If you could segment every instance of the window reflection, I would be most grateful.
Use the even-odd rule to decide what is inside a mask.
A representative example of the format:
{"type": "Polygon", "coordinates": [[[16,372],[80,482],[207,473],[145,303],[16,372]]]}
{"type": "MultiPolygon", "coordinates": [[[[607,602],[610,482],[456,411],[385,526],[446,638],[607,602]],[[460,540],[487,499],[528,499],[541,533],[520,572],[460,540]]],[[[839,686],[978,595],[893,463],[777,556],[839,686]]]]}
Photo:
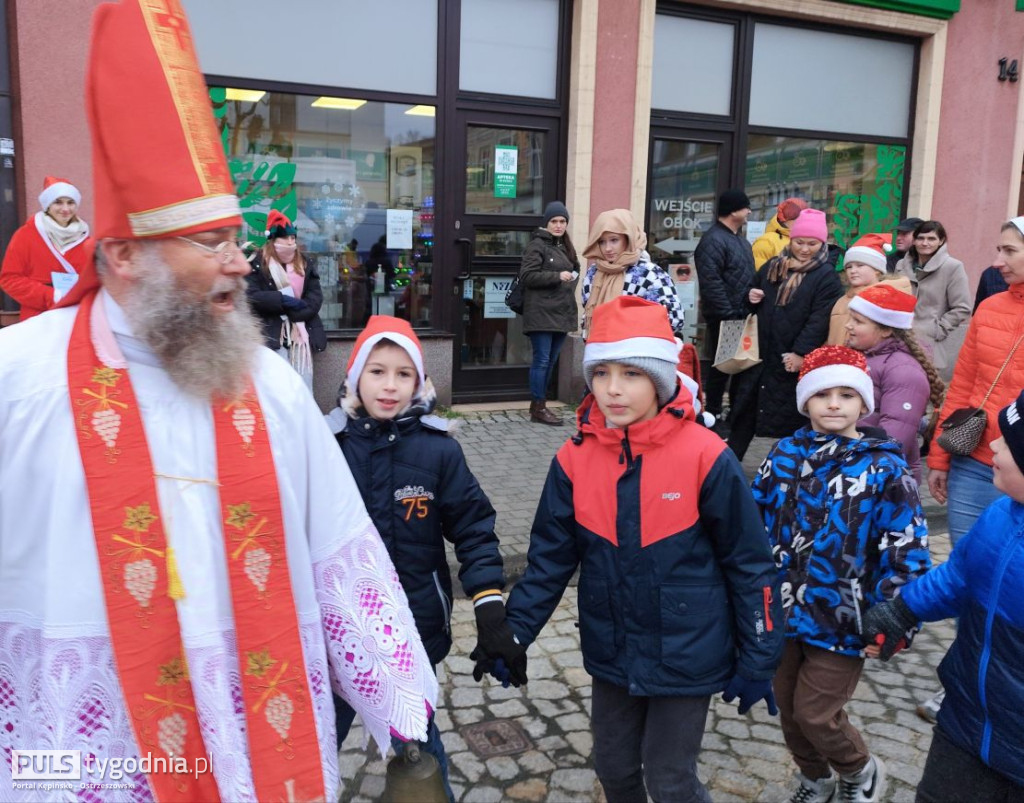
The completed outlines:
{"type": "Polygon", "coordinates": [[[412,103],[390,104],[355,99],[270,93],[228,96],[223,87],[209,90],[243,211],[243,238],[259,246],[263,242],[266,216],[273,206],[295,222],[301,247],[320,275],[325,297],[320,315],[327,328],[360,328],[371,314],[393,314],[422,327],[432,324],[431,289],[433,274],[435,119],[421,112],[409,114],[412,103]]]}
{"type": "Polygon", "coordinates": [[[542,212],[545,201],[543,197],[543,168],[546,137],[544,132],[515,129],[467,126],[466,179],[466,212],[470,214],[513,214],[536,215],[542,212]],[[496,163],[497,154],[508,149],[515,155],[514,180],[503,180],[502,166],[496,163]]]}
{"type": "Polygon", "coordinates": [[[775,206],[787,197],[803,197],[812,207],[825,211],[834,241],[845,250],[861,233],[893,231],[899,219],[902,201],[905,155],[906,148],[900,145],[860,143],[835,140],[753,135],[748,140],[745,189],[752,202],[751,220],[767,220],[775,211],[775,206]]]}

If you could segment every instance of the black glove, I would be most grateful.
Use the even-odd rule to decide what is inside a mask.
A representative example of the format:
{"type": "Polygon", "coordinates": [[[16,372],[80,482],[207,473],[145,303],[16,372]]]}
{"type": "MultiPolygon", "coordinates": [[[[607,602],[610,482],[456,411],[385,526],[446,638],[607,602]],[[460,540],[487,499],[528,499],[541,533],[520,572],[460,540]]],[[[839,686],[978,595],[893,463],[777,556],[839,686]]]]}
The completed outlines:
{"type": "Polygon", "coordinates": [[[510,682],[513,686],[518,687],[527,683],[527,666],[526,649],[519,641],[506,621],[504,604],[499,598],[475,605],[474,611],[477,623],[478,643],[469,657],[476,662],[473,672],[474,679],[480,681],[485,673],[493,674],[506,685],[510,682]],[[507,671],[507,678],[497,672],[499,661],[507,671]]]}
{"type": "Polygon", "coordinates": [[[907,646],[906,633],[918,623],[918,617],[903,600],[901,596],[896,596],[891,600],[876,604],[867,611],[863,618],[862,635],[866,643],[879,645],[881,649],[879,657],[886,662],[900,650],[907,646]]]}
{"type": "Polygon", "coordinates": [[[772,687],[771,680],[750,680],[737,673],[732,677],[723,693],[723,702],[730,703],[739,696],[738,713],[742,715],[748,712],[755,703],[763,699],[766,703],[770,715],[776,716],[778,712],[772,687]]]}

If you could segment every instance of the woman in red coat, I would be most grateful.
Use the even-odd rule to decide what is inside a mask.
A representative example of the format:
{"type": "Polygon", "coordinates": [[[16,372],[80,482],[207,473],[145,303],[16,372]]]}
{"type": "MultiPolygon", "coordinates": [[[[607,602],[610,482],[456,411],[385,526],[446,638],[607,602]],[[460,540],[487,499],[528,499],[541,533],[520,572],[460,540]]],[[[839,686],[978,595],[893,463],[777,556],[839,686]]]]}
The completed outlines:
{"type": "Polygon", "coordinates": [[[42,210],[18,229],[12,237],[0,268],[0,288],[21,305],[20,320],[25,320],[53,307],[75,282],[82,269],[91,262],[95,243],[90,236],[88,224],[76,215],[82,193],[66,180],[47,176],[38,199],[42,210]]]}

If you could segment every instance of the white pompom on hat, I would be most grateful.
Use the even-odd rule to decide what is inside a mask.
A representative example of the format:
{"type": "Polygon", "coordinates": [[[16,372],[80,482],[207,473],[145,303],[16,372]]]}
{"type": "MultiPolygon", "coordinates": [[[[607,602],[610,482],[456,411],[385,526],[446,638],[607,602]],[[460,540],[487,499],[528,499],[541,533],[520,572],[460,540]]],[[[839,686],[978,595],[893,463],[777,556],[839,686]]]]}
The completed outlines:
{"type": "Polygon", "coordinates": [[[824,346],[810,352],[804,359],[797,386],[797,406],[800,413],[807,416],[806,403],[812,396],[820,391],[838,387],[849,387],[857,391],[869,413],[874,410],[874,389],[873,382],[867,371],[866,357],[860,352],[845,346],[824,346]]]}
{"type": "Polygon", "coordinates": [[[56,200],[62,197],[69,197],[77,204],[81,204],[81,194],[77,187],[64,179],[47,175],[44,179],[43,189],[38,198],[41,209],[45,212],[56,200]]]}

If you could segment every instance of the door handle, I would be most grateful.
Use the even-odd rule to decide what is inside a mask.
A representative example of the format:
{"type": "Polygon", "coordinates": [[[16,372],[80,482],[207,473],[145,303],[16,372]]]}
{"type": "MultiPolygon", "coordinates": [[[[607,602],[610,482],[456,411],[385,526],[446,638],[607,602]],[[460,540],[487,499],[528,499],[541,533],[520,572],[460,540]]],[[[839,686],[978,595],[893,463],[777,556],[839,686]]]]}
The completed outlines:
{"type": "Polygon", "coordinates": [[[462,237],[455,240],[455,244],[461,247],[463,254],[463,258],[462,271],[454,277],[454,281],[462,281],[471,278],[471,271],[474,252],[474,242],[468,238],[462,237]]]}

